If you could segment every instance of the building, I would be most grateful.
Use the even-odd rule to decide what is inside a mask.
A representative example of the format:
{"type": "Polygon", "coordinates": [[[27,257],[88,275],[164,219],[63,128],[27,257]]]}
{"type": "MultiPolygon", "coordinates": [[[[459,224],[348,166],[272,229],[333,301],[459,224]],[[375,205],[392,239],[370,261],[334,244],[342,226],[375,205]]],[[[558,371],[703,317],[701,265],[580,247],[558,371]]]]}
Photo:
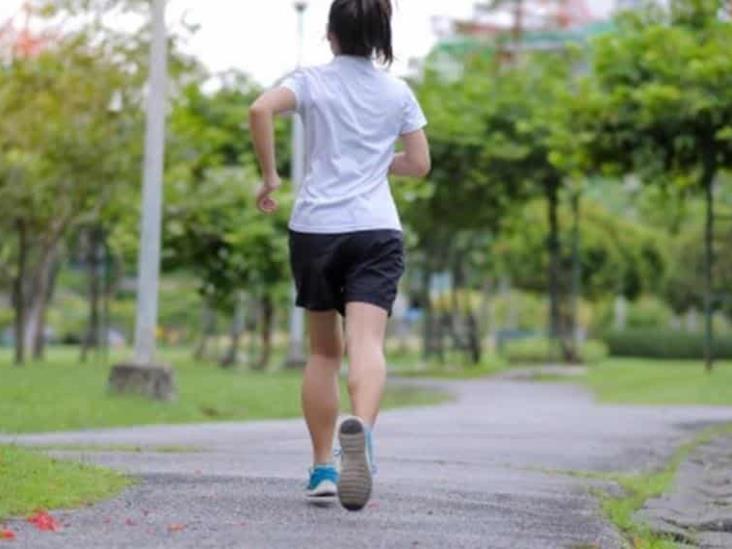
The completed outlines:
{"type": "Polygon", "coordinates": [[[440,40],[428,58],[427,63],[448,78],[459,78],[465,58],[478,57],[504,62],[509,60],[522,51],[548,51],[564,49],[568,44],[585,44],[592,38],[613,28],[611,21],[595,18],[582,0],[507,0],[497,5],[482,2],[476,3],[472,17],[467,20],[452,20],[438,17],[433,20],[433,28],[440,40]]]}

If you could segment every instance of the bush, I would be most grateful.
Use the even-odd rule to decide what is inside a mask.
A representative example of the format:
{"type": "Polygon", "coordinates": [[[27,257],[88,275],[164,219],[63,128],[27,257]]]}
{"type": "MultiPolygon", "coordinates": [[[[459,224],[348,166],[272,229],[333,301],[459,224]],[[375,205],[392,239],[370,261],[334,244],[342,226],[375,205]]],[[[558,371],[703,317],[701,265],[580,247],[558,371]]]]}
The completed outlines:
{"type": "MultiPolygon", "coordinates": [[[[557,362],[562,358],[556,343],[551,342],[548,338],[541,338],[529,338],[507,342],[504,349],[505,357],[509,362],[514,364],[518,363],[529,364],[557,362]]],[[[585,364],[594,364],[606,358],[608,353],[607,347],[603,342],[595,340],[589,340],[580,345],[579,354],[580,361],[585,364]]]]}
{"type": "MultiPolygon", "coordinates": [[[[607,333],[604,338],[612,356],[675,359],[702,359],[704,355],[704,334],[670,330],[666,329],[637,329],[635,330],[613,331],[607,333]]],[[[714,346],[714,354],[716,358],[728,359],[732,358],[732,336],[717,336],[714,346]]]]}

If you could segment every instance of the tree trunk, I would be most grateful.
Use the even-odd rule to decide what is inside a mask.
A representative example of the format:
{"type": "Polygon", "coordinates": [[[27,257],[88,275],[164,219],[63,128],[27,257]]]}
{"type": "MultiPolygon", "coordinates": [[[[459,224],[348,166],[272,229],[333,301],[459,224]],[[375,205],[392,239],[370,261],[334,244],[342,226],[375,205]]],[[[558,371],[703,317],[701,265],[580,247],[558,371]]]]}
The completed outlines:
{"type": "Polygon", "coordinates": [[[490,349],[491,343],[494,339],[495,331],[492,292],[493,294],[493,281],[490,277],[486,277],[482,287],[480,309],[478,320],[478,328],[481,341],[487,341],[490,349]]]}
{"type": "Polygon", "coordinates": [[[547,250],[549,254],[548,285],[550,305],[549,318],[549,339],[556,340],[561,337],[560,316],[560,252],[558,210],[558,192],[559,182],[555,180],[545,182],[545,190],[547,201],[547,210],[549,225],[549,233],[547,241],[547,250]]]}
{"type": "Polygon", "coordinates": [[[581,292],[581,272],[580,249],[580,192],[576,191],[572,193],[572,208],[573,220],[572,243],[572,274],[571,297],[570,320],[569,319],[565,358],[570,362],[575,363],[579,362],[579,339],[578,335],[579,325],[579,308],[581,292]]]}
{"type": "Polygon", "coordinates": [[[194,359],[199,361],[204,359],[207,354],[207,349],[210,336],[215,330],[216,319],[214,310],[208,302],[204,301],[203,303],[201,336],[194,352],[194,359]]]}
{"type": "Polygon", "coordinates": [[[39,263],[32,278],[32,284],[30,292],[31,296],[28,309],[25,330],[23,336],[25,338],[24,345],[26,349],[39,350],[38,339],[44,337],[44,328],[45,312],[51,287],[53,268],[58,250],[58,239],[52,239],[48,245],[42,251],[39,263]]]}
{"type": "Polygon", "coordinates": [[[435,348],[433,344],[434,338],[434,326],[433,313],[431,301],[430,288],[432,274],[429,259],[426,256],[422,271],[422,296],[423,318],[423,358],[426,362],[432,357],[435,348]]]}
{"type": "Polygon", "coordinates": [[[37,332],[34,344],[33,355],[34,360],[41,360],[45,357],[46,339],[45,335],[46,331],[46,321],[48,306],[52,301],[55,290],[58,274],[60,270],[60,264],[57,258],[57,253],[55,253],[46,287],[46,292],[43,297],[41,305],[39,324],[40,328],[37,332]]]}
{"type": "Polygon", "coordinates": [[[714,179],[716,171],[713,158],[707,160],[702,178],[702,184],[705,192],[706,210],[705,239],[704,292],[705,334],[704,350],[705,368],[707,372],[712,372],[714,364],[714,344],[713,321],[714,303],[712,274],[714,261],[713,239],[714,227],[714,179]]]}
{"type": "Polygon", "coordinates": [[[235,367],[238,362],[238,355],[242,333],[245,327],[245,320],[244,315],[245,307],[243,294],[240,291],[237,296],[231,325],[230,336],[230,344],[229,348],[220,362],[222,368],[230,368],[235,367]]]}
{"type": "Polygon", "coordinates": [[[27,258],[27,229],[24,220],[20,219],[15,221],[18,239],[18,248],[17,271],[13,284],[14,328],[14,338],[15,356],[14,361],[17,366],[22,366],[25,362],[25,342],[24,337],[26,321],[26,301],[24,289],[24,281],[26,276],[27,258]]]}
{"type": "Polygon", "coordinates": [[[114,259],[110,251],[106,236],[104,233],[101,244],[103,256],[103,279],[102,302],[102,314],[101,327],[102,337],[101,346],[105,366],[108,363],[109,355],[111,318],[110,317],[110,304],[113,293],[113,271],[114,259]]]}
{"type": "Polygon", "coordinates": [[[101,324],[99,307],[100,303],[100,293],[101,285],[100,266],[101,260],[100,251],[101,231],[97,226],[88,231],[87,250],[87,257],[86,261],[88,286],[88,298],[89,312],[87,329],[82,343],[81,362],[86,362],[88,352],[91,348],[98,350],[100,346],[101,324]]]}
{"type": "Polygon", "coordinates": [[[446,315],[446,324],[450,338],[452,341],[452,349],[458,351],[463,351],[466,346],[462,338],[460,322],[461,320],[461,313],[460,302],[458,292],[462,285],[462,281],[459,273],[460,267],[459,268],[460,259],[458,253],[452,266],[450,293],[450,308],[446,315]]]}
{"type": "Polygon", "coordinates": [[[261,353],[256,369],[261,370],[265,370],[269,364],[271,355],[272,340],[273,318],[274,309],[271,296],[265,294],[262,298],[260,303],[261,307],[261,353]]]}

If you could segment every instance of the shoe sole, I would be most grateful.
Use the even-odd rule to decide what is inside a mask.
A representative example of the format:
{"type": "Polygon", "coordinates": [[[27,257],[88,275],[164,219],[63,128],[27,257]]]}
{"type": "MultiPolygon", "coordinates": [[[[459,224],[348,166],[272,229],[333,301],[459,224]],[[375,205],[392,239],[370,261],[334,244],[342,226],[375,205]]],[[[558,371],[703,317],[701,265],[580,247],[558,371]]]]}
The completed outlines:
{"type": "Polygon", "coordinates": [[[362,421],[356,418],[349,418],[342,422],[339,431],[339,440],[342,451],[342,464],[340,478],[338,485],[338,498],[342,506],[349,511],[358,511],[364,508],[370,499],[372,488],[372,479],[371,472],[366,455],[366,432],[362,421]]]}

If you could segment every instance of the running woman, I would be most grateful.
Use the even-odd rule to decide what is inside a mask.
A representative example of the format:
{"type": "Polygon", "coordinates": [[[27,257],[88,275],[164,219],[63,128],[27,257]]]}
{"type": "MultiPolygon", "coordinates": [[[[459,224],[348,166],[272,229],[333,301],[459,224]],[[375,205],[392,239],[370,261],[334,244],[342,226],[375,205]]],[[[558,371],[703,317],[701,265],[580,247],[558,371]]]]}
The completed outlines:
{"type": "Polygon", "coordinates": [[[278,205],[273,196],[282,183],[276,169],[273,124],[274,115],[296,112],[303,121],[306,138],[306,170],[290,220],[290,260],[297,290],[296,305],[307,310],[310,352],[304,375],[301,403],[313,446],[313,463],[306,495],[313,500],[337,497],[347,510],[361,510],[368,502],[372,489],[373,455],[371,435],[378,414],[386,377],[384,350],[385,329],[404,269],[404,246],[402,229],[387,175],[425,177],[430,169],[429,146],[423,129],[427,121],[409,85],[374,66],[374,60],[390,66],[393,60],[390,0],[335,0],[330,7],[327,35],[335,58],[326,65],[297,70],[279,85],[260,96],[250,108],[250,127],[264,182],[257,194],[257,207],[264,213],[273,213],[278,205]],[[331,460],[339,406],[338,374],[346,351],[349,363],[348,386],[353,416],[343,420],[338,431],[342,459],[340,473],[331,460]],[[403,152],[395,153],[396,141],[403,143],[403,152]],[[345,316],[345,332],[339,315],[345,316]]]}

